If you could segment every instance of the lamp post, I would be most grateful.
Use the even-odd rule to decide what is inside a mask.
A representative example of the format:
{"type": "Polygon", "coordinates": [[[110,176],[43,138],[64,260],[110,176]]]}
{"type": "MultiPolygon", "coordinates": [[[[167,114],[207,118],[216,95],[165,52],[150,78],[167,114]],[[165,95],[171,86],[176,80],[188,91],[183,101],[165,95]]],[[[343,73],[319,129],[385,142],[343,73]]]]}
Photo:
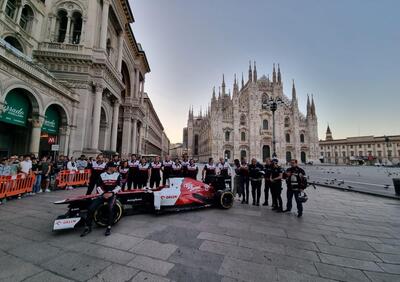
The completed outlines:
{"type": "Polygon", "coordinates": [[[269,108],[272,112],[272,119],[273,125],[272,136],[273,152],[272,157],[275,158],[277,157],[276,150],[276,143],[275,124],[275,113],[279,105],[284,103],[282,99],[280,97],[276,97],[274,98],[270,98],[262,104],[265,108],[269,107],[269,108]]]}

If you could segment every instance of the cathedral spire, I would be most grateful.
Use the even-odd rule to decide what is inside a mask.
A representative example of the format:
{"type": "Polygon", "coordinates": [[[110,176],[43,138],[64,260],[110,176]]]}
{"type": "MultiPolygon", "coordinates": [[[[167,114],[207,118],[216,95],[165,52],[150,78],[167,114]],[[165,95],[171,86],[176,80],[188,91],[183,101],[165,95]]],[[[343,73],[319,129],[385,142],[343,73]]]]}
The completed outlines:
{"type": "Polygon", "coordinates": [[[278,63],[278,84],[281,84],[281,75],[280,66],[278,63]]]}
{"type": "Polygon", "coordinates": [[[225,95],[226,94],[225,89],[226,85],[225,84],[224,74],[223,73],[222,86],[222,95],[225,95]]]}
{"type": "Polygon", "coordinates": [[[257,72],[256,65],[256,61],[254,61],[254,66],[253,77],[253,81],[256,82],[257,82],[257,72]]]}
{"type": "Polygon", "coordinates": [[[252,74],[251,61],[249,61],[249,69],[248,73],[249,71],[248,76],[248,81],[251,82],[252,80],[252,74]]]}
{"type": "Polygon", "coordinates": [[[316,115],[315,105],[314,103],[313,94],[312,94],[311,109],[311,114],[315,119],[316,115]]]}
{"type": "Polygon", "coordinates": [[[292,91],[292,100],[296,100],[297,99],[296,92],[295,83],[293,78],[292,91]]]}
{"type": "Polygon", "coordinates": [[[241,84],[241,88],[245,87],[244,86],[244,76],[242,71],[242,77],[241,84]]]}
{"type": "Polygon", "coordinates": [[[222,98],[221,97],[221,87],[219,87],[218,99],[222,98]]]}
{"type": "Polygon", "coordinates": [[[273,82],[275,85],[276,81],[276,76],[275,63],[273,65],[273,82]]]}
{"type": "Polygon", "coordinates": [[[309,94],[307,94],[307,118],[311,116],[311,110],[310,101],[309,94]]]}
{"type": "Polygon", "coordinates": [[[212,100],[215,100],[216,98],[215,89],[215,85],[213,88],[212,96],[212,100]]]}
{"type": "Polygon", "coordinates": [[[326,140],[328,141],[332,141],[333,139],[332,133],[330,128],[329,125],[330,124],[328,124],[326,132],[326,140]]]}

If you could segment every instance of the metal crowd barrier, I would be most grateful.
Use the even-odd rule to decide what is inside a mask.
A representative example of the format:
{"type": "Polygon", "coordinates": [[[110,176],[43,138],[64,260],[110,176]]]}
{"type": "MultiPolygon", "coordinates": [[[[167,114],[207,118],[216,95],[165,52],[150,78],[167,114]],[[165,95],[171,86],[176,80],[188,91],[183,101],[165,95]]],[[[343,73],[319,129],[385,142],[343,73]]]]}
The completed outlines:
{"type": "Polygon", "coordinates": [[[0,200],[8,197],[15,196],[27,193],[32,192],[32,189],[35,182],[36,176],[33,174],[25,175],[27,174],[17,174],[19,175],[9,176],[0,176],[0,200]]]}
{"type": "Polygon", "coordinates": [[[91,173],[90,169],[86,169],[84,170],[74,171],[64,170],[59,172],[56,179],[57,187],[62,188],[64,188],[68,186],[87,185],[89,184],[90,177],[91,173]]]}

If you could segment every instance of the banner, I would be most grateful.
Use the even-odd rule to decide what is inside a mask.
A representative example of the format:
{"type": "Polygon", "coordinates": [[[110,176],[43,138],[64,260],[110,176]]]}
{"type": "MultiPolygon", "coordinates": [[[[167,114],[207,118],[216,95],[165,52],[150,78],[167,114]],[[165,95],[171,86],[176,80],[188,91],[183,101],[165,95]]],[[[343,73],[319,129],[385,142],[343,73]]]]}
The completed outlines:
{"type": "Polygon", "coordinates": [[[46,132],[50,134],[57,135],[59,130],[59,119],[60,119],[58,111],[53,107],[49,107],[46,111],[45,115],[45,119],[42,127],[42,131],[46,132]]]}
{"type": "Polygon", "coordinates": [[[29,100],[24,96],[16,91],[12,90],[7,95],[5,100],[5,104],[3,110],[0,114],[0,121],[21,126],[26,126],[27,121],[28,113],[30,106],[29,100]]]}

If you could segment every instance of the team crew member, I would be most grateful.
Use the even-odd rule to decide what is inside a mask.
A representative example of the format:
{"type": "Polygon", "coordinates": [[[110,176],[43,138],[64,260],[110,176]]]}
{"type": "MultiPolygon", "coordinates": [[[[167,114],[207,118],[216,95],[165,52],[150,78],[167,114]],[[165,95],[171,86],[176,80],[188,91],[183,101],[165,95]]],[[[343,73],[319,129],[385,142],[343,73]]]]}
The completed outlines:
{"type": "Polygon", "coordinates": [[[242,201],[241,203],[244,204],[248,204],[249,202],[249,170],[248,165],[245,158],[242,158],[240,166],[240,175],[241,179],[240,180],[241,190],[243,194],[242,201]]]}
{"type": "Polygon", "coordinates": [[[299,167],[296,158],[291,161],[291,167],[286,170],[287,176],[287,181],[286,179],[287,187],[287,209],[283,212],[287,212],[291,211],[292,205],[292,199],[294,195],[297,206],[298,213],[298,217],[301,217],[303,213],[303,207],[302,203],[299,199],[299,194],[304,191],[305,188],[303,184],[304,182],[305,171],[299,167]]]}
{"type": "Polygon", "coordinates": [[[162,164],[163,178],[163,186],[167,185],[166,184],[167,179],[169,179],[172,173],[172,169],[173,161],[171,160],[169,155],[166,155],[165,159],[162,164]]]}
{"type": "Polygon", "coordinates": [[[140,161],[139,165],[138,166],[138,188],[140,189],[146,187],[150,176],[151,171],[150,170],[150,165],[147,161],[146,158],[143,157],[140,161]]]}
{"type": "Polygon", "coordinates": [[[184,154],[181,162],[182,170],[182,176],[184,177],[188,175],[188,167],[189,163],[188,156],[185,154],[184,154]]]}
{"type": "Polygon", "coordinates": [[[197,180],[198,168],[197,164],[195,163],[193,159],[192,158],[189,162],[188,166],[187,167],[187,176],[192,179],[197,180]]]}
{"type": "Polygon", "coordinates": [[[161,171],[162,164],[160,161],[160,157],[158,156],[156,156],[154,162],[151,163],[150,167],[151,171],[150,184],[150,188],[153,188],[155,183],[157,189],[160,185],[161,179],[161,175],[160,171],[161,171]]]}
{"type": "Polygon", "coordinates": [[[86,195],[88,195],[92,194],[92,192],[95,186],[98,182],[101,174],[104,172],[106,164],[103,160],[103,155],[101,154],[99,154],[96,159],[96,161],[92,161],[90,165],[91,171],[91,175],[88,188],[86,195]]]}
{"type": "Polygon", "coordinates": [[[271,161],[268,157],[265,161],[264,171],[265,173],[265,186],[264,190],[265,200],[263,204],[263,206],[268,206],[269,193],[271,186],[271,181],[270,181],[272,166],[271,161]]]}
{"type": "Polygon", "coordinates": [[[128,162],[125,160],[120,162],[119,172],[121,176],[121,185],[122,191],[125,191],[125,189],[127,182],[128,178],[129,170],[128,162]]]}
{"type": "Polygon", "coordinates": [[[233,193],[235,197],[237,193],[240,199],[240,196],[241,198],[243,192],[241,188],[242,188],[241,185],[240,167],[240,163],[239,159],[235,159],[234,161],[235,169],[234,184],[233,188],[234,186],[232,193],[233,191],[233,193]]]}
{"type": "Polygon", "coordinates": [[[208,164],[205,165],[202,172],[202,178],[204,182],[204,183],[209,184],[211,183],[216,174],[216,167],[214,163],[213,158],[209,158],[209,160],[208,164]]]}
{"type": "Polygon", "coordinates": [[[131,160],[128,161],[129,172],[128,173],[128,178],[127,182],[128,186],[128,190],[132,190],[131,189],[133,185],[135,190],[137,188],[138,168],[139,162],[136,157],[136,155],[132,154],[131,156],[131,160]]]}
{"type": "Polygon", "coordinates": [[[278,160],[273,158],[272,162],[271,177],[270,176],[271,186],[271,192],[272,196],[273,206],[272,210],[276,210],[278,212],[283,212],[282,203],[281,193],[282,189],[282,178],[283,172],[282,168],[278,165],[278,160]]]}
{"type": "Polygon", "coordinates": [[[178,158],[176,158],[174,163],[172,165],[172,177],[182,177],[182,167],[180,163],[178,158]]]}
{"type": "Polygon", "coordinates": [[[113,210],[116,199],[116,195],[121,188],[120,186],[121,178],[120,174],[116,171],[116,167],[114,162],[108,162],[106,172],[101,173],[98,179],[97,186],[97,191],[99,195],[96,199],[92,201],[91,205],[89,206],[85,224],[86,226],[81,236],[81,237],[85,236],[91,232],[92,228],[92,223],[94,215],[95,210],[106,201],[108,205],[108,225],[106,229],[105,234],[107,236],[111,234],[111,226],[113,222],[114,215],[113,210]]]}
{"type": "Polygon", "coordinates": [[[231,168],[229,164],[222,158],[218,159],[220,160],[216,167],[218,170],[218,174],[225,177],[230,177],[231,173],[231,168]]]}
{"type": "Polygon", "coordinates": [[[117,167],[120,166],[120,161],[119,156],[120,155],[116,154],[114,156],[113,154],[113,159],[112,160],[117,167]]]}
{"type": "Polygon", "coordinates": [[[249,177],[251,182],[252,190],[253,205],[255,205],[259,206],[261,194],[261,191],[262,179],[264,175],[264,168],[260,163],[259,164],[255,158],[253,158],[250,165],[249,166],[249,177]]]}

